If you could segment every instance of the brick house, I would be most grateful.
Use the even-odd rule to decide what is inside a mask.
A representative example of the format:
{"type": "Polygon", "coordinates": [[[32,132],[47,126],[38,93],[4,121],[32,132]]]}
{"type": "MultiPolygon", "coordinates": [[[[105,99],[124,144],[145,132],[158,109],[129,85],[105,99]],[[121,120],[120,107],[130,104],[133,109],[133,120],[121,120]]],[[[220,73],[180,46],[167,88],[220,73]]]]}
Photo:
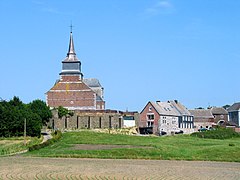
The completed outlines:
{"type": "Polygon", "coordinates": [[[195,128],[196,131],[202,128],[204,128],[208,129],[213,127],[217,125],[219,125],[223,126],[227,124],[228,120],[228,113],[224,108],[220,107],[210,107],[212,108],[205,109],[201,109],[189,110],[192,115],[194,116],[195,128]]]}
{"type": "Polygon", "coordinates": [[[210,109],[212,114],[214,117],[214,122],[217,124],[223,124],[227,122],[228,122],[228,111],[222,107],[211,107],[210,109]]]}
{"type": "Polygon", "coordinates": [[[211,127],[215,124],[214,121],[214,115],[213,117],[212,113],[210,109],[196,109],[192,110],[189,110],[189,111],[194,117],[194,127],[195,131],[196,131],[202,128],[207,128],[205,129],[213,128],[211,127]]]}
{"type": "Polygon", "coordinates": [[[83,74],[81,71],[81,61],[77,58],[74,47],[72,32],[70,34],[70,40],[68,52],[66,58],[62,62],[62,70],[60,73],[60,79],[56,81],[54,85],[46,94],[46,100],[47,104],[50,108],[54,108],[62,106],[70,110],[105,110],[105,102],[103,99],[103,88],[100,83],[97,79],[83,79],[83,74]]]}
{"type": "Polygon", "coordinates": [[[173,133],[178,132],[181,130],[185,133],[189,133],[193,132],[194,121],[193,117],[190,113],[181,103],[176,100],[175,101],[159,102],[161,101],[152,102],[148,102],[146,106],[143,109],[140,114],[139,129],[144,128],[152,128],[153,135],[154,134],[162,134],[164,133],[169,134],[173,133]]]}

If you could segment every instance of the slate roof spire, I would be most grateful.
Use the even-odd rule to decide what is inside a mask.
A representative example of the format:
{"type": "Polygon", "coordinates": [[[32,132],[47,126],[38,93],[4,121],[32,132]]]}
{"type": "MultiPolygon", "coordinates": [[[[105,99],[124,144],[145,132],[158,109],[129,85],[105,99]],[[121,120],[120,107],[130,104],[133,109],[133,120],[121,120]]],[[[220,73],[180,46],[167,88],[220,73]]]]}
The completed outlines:
{"type": "Polygon", "coordinates": [[[70,35],[69,47],[66,59],[63,61],[78,61],[78,59],[75,52],[73,38],[72,32],[71,30],[70,35]]]}
{"type": "Polygon", "coordinates": [[[71,27],[70,38],[68,52],[66,57],[62,62],[62,70],[60,74],[61,75],[76,75],[80,76],[80,80],[81,79],[83,78],[83,74],[81,72],[81,63],[79,59],[77,57],[75,52],[73,39],[72,30],[72,25],[69,27],[71,27]]]}

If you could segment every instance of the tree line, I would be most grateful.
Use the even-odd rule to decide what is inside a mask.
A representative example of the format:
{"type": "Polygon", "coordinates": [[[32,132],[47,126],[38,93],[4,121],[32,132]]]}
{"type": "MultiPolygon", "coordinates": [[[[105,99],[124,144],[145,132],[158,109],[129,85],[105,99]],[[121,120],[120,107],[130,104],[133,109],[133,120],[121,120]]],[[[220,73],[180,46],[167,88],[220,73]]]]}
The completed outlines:
{"type": "Polygon", "coordinates": [[[0,137],[2,137],[23,136],[24,132],[24,121],[26,118],[27,136],[40,136],[42,126],[47,124],[52,116],[51,110],[50,109],[43,100],[35,100],[27,104],[23,103],[19,98],[15,96],[14,98],[9,101],[1,100],[0,103],[0,137]]]}

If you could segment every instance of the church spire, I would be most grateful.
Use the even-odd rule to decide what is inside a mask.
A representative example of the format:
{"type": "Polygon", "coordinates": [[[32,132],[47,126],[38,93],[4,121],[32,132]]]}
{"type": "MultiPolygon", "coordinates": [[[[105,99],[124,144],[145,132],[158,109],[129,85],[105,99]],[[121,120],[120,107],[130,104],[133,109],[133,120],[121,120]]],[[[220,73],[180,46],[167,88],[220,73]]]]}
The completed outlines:
{"type": "Polygon", "coordinates": [[[81,72],[81,63],[79,59],[77,57],[75,52],[73,39],[72,30],[72,25],[70,26],[71,28],[70,36],[69,47],[68,52],[66,57],[62,62],[62,70],[60,74],[61,75],[76,75],[80,76],[80,80],[81,79],[83,78],[83,74],[81,72]]]}
{"type": "Polygon", "coordinates": [[[73,38],[72,31],[70,32],[70,36],[69,49],[67,55],[67,56],[74,55],[76,56],[76,53],[75,52],[73,38]]]}
{"type": "Polygon", "coordinates": [[[67,56],[65,60],[66,61],[78,61],[78,57],[77,59],[76,54],[75,52],[73,38],[72,32],[71,30],[70,35],[69,47],[68,51],[67,56]]]}

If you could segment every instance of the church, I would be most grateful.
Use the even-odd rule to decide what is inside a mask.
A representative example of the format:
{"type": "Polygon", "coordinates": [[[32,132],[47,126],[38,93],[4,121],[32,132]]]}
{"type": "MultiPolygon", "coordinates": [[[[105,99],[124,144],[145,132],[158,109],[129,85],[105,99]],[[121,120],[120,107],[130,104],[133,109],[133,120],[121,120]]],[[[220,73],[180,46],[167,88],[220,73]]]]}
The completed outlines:
{"type": "Polygon", "coordinates": [[[60,79],[58,79],[54,85],[46,94],[46,101],[48,106],[52,109],[53,116],[48,125],[54,129],[80,129],[85,128],[90,129],[101,128],[99,129],[112,128],[118,128],[135,126],[137,124],[135,123],[139,118],[139,112],[124,112],[115,110],[105,109],[105,102],[103,98],[104,90],[100,83],[98,79],[94,78],[84,79],[83,74],[81,70],[81,62],[76,55],[74,47],[73,36],[71,31],[70,33],[70,39],[68,52],[66,58],[62,62],[62,69],[60,73],[60,79]],[[57,109],[60,105],[63,107],[74,112],[73,116],[68,116],[60,118],[58,116],[57,109]]]}
{"type": "Polygon", "coordinates": [[[81,62],[76,55],[74,45],[72,31],[70,33],[70,39],[68,52],[66,58],[62,62],[62,69],[60,73],[60,79],[56,81],[54,85],[46,94],[46,100],[47,104],[51,109],[56,108],[60,106],[67,108],[69,110],[105,110],[105,102],[103,99],[103,92],[104,88],[101,85],[98,79],[93,78],[89,79],[84,79],[81,70],[81,62]]]}

